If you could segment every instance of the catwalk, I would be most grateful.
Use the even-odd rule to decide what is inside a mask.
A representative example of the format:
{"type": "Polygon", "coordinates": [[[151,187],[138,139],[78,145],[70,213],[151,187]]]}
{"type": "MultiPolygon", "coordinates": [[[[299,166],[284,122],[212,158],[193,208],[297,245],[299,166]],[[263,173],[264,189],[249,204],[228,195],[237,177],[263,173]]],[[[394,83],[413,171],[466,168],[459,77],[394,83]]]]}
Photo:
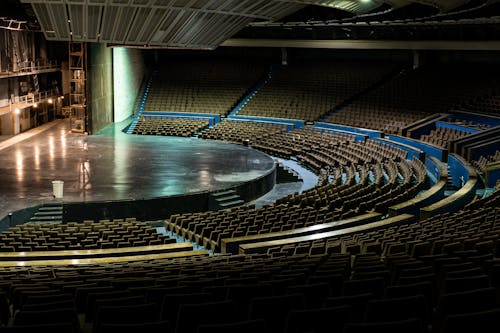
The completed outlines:
{"type": "Polygon", "coordinates": [[[265,174],[274,168],[274,160],[265,154],[251,148],[222,142],[199,140],[195,138],[186,138],[128,135],[122,132],[118,125],[112,125],[94,136],[72,133],[69,129],[68,119],[56,121],[47,129],[22,141],[0,148],[0,218],[4,217],[7,213],[27,207],[55,201],[52,194],[52,180],[64,180],[64,193],[63,202],[85,202],[115,200],[132,200],[152,198],[204,191],[212,191],[224,189],[243,182],[248,182],[265,174]]]}

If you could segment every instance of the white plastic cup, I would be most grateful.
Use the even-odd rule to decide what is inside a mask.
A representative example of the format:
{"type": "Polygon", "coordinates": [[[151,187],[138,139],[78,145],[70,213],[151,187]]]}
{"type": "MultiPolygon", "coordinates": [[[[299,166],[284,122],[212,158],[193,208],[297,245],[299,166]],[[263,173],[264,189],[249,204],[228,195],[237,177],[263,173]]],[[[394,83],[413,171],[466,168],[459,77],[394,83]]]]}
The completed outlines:
{"type": "Polygon", "coordinates": [[[60,180],[54,180],[53,182],[52,180],[53,190],[53,194],[55,198],[62,198],[63,196],[63,191],[64,181],[60,180]]]}

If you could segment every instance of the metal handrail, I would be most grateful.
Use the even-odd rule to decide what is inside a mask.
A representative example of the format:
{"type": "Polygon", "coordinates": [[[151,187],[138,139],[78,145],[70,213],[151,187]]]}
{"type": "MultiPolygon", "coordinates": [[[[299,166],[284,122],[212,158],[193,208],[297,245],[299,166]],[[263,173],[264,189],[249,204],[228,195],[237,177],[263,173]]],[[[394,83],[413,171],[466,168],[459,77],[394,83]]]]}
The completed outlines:
{"type": "Polygon", "coordinates": [[[51,69],[58,69],[58,62],[55,60],[51,60],[42,59],[34,61],[26,61],[18,62],[17,65],[16,70],[13,70],[11,63],[6,66],[7,68],[0,68],[0,72],[16,74],[16,73],[31,72],[42,70],[51,69]]]}
{"type": "Polygon", "coordinates": [[[9,106],[13,107],[14,105],[18,105],[22,104],[27,105],[33,105],[31,104],[37,103],[50,98],[56,98],[60,96],[60,94],[56,94],[55,92],[51,91],[42,91],[42,92],[35,93],[37,94],[32,93],[25,95],[19,96],[15,96],[9,100],[9,103],[2,106],[9,106]]]}

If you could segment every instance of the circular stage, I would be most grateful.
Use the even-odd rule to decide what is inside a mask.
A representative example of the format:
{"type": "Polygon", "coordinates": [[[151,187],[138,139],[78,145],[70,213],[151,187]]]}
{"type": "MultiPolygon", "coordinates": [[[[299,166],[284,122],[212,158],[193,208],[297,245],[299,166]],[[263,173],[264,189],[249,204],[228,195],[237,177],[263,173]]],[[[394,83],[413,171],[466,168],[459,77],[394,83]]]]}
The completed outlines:
{"type": "Polygon", "coordinates": [[[272,158],[261,152],[248,147],[216,141],[209,141],[191,138],[127,135],[113,125],[97,135],[86,136],[69,132],[68,120],[63,120],[50,128],[32,137],[0,151],[1,160],[0,169],[0,208],[4,216],[7,212],[34,205],[53,202],[52,193],[52,180],[64,180],[63,203],[105,201],[138,200],[228,189],[239,184],[252,182],[274,171],[275,163],[272,158]]]}

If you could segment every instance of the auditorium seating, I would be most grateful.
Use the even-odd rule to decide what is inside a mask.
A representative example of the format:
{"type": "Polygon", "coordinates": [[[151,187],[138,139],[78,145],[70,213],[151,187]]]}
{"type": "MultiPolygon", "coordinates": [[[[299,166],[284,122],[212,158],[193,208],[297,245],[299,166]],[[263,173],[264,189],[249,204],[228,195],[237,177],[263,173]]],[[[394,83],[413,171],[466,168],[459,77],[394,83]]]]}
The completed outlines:
{"type": "Polygon", "coordinates": [[[484,93],[461,103],[457,107],[457,109],[465,111],[496,116],[500,115],[498,111],[500,107],[500,94],[497,92],[493,92],[489,94],[484,94],[484,93]]]}
{"type": "Polygon", "coordinates": [[[334,113],[327,118],[327,122],[356,127],[379,130],[389,134],[398,134],[400,129],[420,119],[424,118],[426,114],[422,112],[416,112],[408,110],[393,110],[389,107],[384,108],[375,106],[363,105],[359,105],[356,103],[349,105],[335,113],[334,113]]]}
{"type": "MultiPolygon", "coordinates": [[[[266,332],[307,332],[313,329],[321,332],[327,322],[328,331],[355,332],[382,328],[431,333],[437,332],[453,333],[459,323],[471,318],[479,325],[484,322],[498,327],[498,308],[500,237],[498,226],[500,219],[500,185],[490,197],[473,202],[461,212],[437,216],[425,221],[331,239],[298,243],[291,247],[272,248],[267,254],[195,256],[183,258],[79,265],[47,266],[0,266],[0,289],[2,322],[7,324],[0,331],[13,332],[33,330],[34,326],[60,332],[128,332],[139,328],[157,332],[222,332],[241,327],[246,332],[256,327],[266,332]]],[[[205,220],[216,212],[206,212],[205,220]]]]}
{"type": "Polygon", "coordinates": [[[241,144],[245,141],[252,143],[286,132],[286,125],[277,123],[261,122],[240,121],[228,119],[205,131],[198,138],[204,139],[221,140],[241,144]]]}
{"type": "MultiPolygon", "coordinates": [[[[338,226],[339,235],[289,238],[284,245],[270,244],[263,254],[219,254],[222,239],[290,231],[335,222],[369,212],[379,213],[384,222],[389,207],[417,196],[427,185],[426,166],[418,159],[407,160],[406,151],[379,141],[368,139],[357,141],[354,135],[307,126],[290,130],[278,123],[226,120],[200,134],[200,138],[247,144],[276,156],[295,159],[319,175],[316,186],[303,192],[288,195],[260,208],[244,206],[228,210],[172,215],[164,223],[167,230],[214,251],[213,255],[193,255],[179,258],[136,260],[86,263],[28,264],[0,263],[0,333],[45,330],[53,332],[196,332],[200,333],[249,332],[277,333],[338,332],[348,333],[381,331],[390,332],[452,333],[500,327],[500,182],[490,196],[473,200],[459,212],[442,214],[420,221],[416,218],[410,223],[401,223],[362,232],[357,230],[342,234],[342,226],[338,226]]],[[[156,229],[133,219],[72,223],[43,223],[19,225],[0,234],[0,252],[75,250],[100,249],[165,244],[176,240],[158,233],[156,229]]],[[[388,133],[395,133],[412,121],[432,112],[446,109],[450,100],[462,91],[452,75],[425,86],[430,77],[416,73],[383,86],[381,100],[371,96],[366,102],[377,102],[371,110],[361,98],[359,113],[356,102],[335,114],[330,120],[356,126],[381,129],[388,133]],[[457,91],[449,94],[438,88],[445,83],[457,91]],[[384,98],[390,95],[396,98],[391,105],[384,98]],[[404,93],[411,97],[403,102],[404,93]]],[[[235,78],[214,66],[211,73],[202,65],[172,67],[165,73],[162,102],[148,105],[153,109],[176,107],[189,112],[201,112],[187,96],[194,92],[200,78],[206,79],[206,94],[227,89],[233,99],[236,94],[227,87],[235,78]],[[172,81],[178,90],[170,92],[172,81]]],[[[339,102],[320,98],[317,104],[307,100],[316,93],[305,90],[300,96],[311,109],[297,102],[286,114],[279,104],[301,89],[299,84],[288,88],[271,84],[262,91],[280,91],[277,103],[261,115],[300,118],[306,113],[317,117],[339,102]]],[[[137,131],[143,134],[188,136],[209,124],[200,121],[157,118],[151,124],[143,117],[137,131]]],[[[339,92],[319,84],[319,93],[347,97],[370,82],[342,76],[328,83],[339,92]],[[344,91],[340,85],[349,82],[344,91]]],[[[306,70],[294,69],[295,73],[275,72],[278,83],[286,77],[307,78],[306,70]]],[[[475,166],[483,169],[490,159],[500,160],[498,151],[493,157],[480,157],[475,166]]],[[[436,133],[428,140],[451,139],[450,132],[436,133]]],[[[227,104],[216,106],[208,112],[227,112],[227,104]]],[[[339,75],[343,71],[336,69],[324,75],[339,75]]],[[[200,97],[202,104],[211,102],[200,97]]],[[[387,69],[373,74],[383,75],[387,69]]]]}
{"type": "Polygon", "coordinates": [[[471,164],[477,169],[481,172],[484,173],[486,166],[490,163],[495,163],[500,161],[500,152],[498,149],[493,155],[485,156],[481,155],[479,159],[476,161],[471,161],[471,164]]]}
{"type": "Polygon", "coordinates": [[[175,239],[166,236],[157,232],[155,228],[147,225],[147,223],[136,221],[134,217],[126,220],[104,220],[96,222],[92,221],[86,221],[82,223],[71,222],[67,223],[38,223],[24,224],[10,228],[0,234],[0,252],[47,251],[99,249],[129,247],[166,244],[175,243],[175,239]]]}
{"type": "Polygon", "coordinates": [[[283,66],[274,66],[270,82],[261,89],[244,107],[238,114],[266,117],[301,119],[307,121],[313,121],[350,97],[380,80],[391,71],[392,67],[386,64],[372,63],[367,64],[361,63],[343,63],[300,63],[283,66]]]}
{"type": "Polygon", "coordinates": [[[208,120],[190,119],[171,117],[164,116],[160,117],[140,116],[138,122],[134,128],[133,134],[150,135],[176,136],[187,137],[193,136],[196,133],[208,128],[209,124],[208,120]]]}
{"type": "Polygon", "coordinates": [[[484,93],[484,90],[490,90],[492,85],[494,85],[495,73],[488,68],[470,66],[466,67],[443,66],[437,67],[426,66],[414,70],[408,69],[402,72],[396,77],[376,88],[361,96],[332,114],[327,118],[326,122],[337,123],[357,127],[380,130],[389,134],[398,134],[401,129],[420,119],[435,113],[444,113],[463,101],[484,93]]]}
{"type": "Polygon", "coordinates": [[[264,76],[265,68],[262,64],[225,61],[191,61],[185,60],[162,65],[153,77],[151,88],[144,109],[146,111],[204,113],[226,115],[253,85],[264,76]]]}
{"type": "Polygon", "coordinates": [[[323,323],[329,323],[327,332],[364,332],[383,328],[389,331],[396,329],[412,332],[455,332],[458,323],[470,318],[477,320],[476,326],[486,322],[498,327],[498,293],[500,286],[499,241],[499,190],[481,201],[480,209],[472,206],[454,214],[444,214],[425,221],[352,235],[340,240],[360,243],[361,252],[328,247],[319,253],[284,252],[280,249],[273,249],[266,254],[197,256],[183,258],[74,266],[34,266],[0,267],[0,290],[10,306],[7,315],[9,323],[5,330],[23,325],[25,318],[44,325],[70,328],[75,332],[115,332],[126,323],[136,330],[142,322],[154,332],[195,332],[213,332],[216,328],[257,327],[266,332],[307,332],[313,329],[323,332],[323,323]],[[370,238],[381,243],[379,250],[368,246],[370,238]],[[402,244],[399,251],[390,253],[392,244],[402,244]]]}
{"type": "Polygon", "coordinates": [[[449,128],[445,127],[437,127],[432,130],[427,134],[421,135],[420,140],[426,142],[445,148],[448,148],[448,142],[465,136],[470,134],[466,132],[456,129],[449,128]]]}
{"type": "Polygon", "coordinates": [[[356,248],[360,254],[373,253],[381,255],[390,253],[392,247],[399,245],[397,253],[402,253],[414,257],[437,256],[470,251],[476,255],[495,252],[496,246],[500,245],[500,230],[497,222],[500,218],[500,210],[497,206],[500,202],[500,183],[489,197],[472,202],[463,210],[454,214],[442,214],[420,222],[352,235],[315,240],[302,243],[292,243],[280,248],[272,248],[267,251],[271,253],[282,252],[289,254],[293,254],[297,252],[315,254],[327,253],[334,254],[344,254],[349,253],[348,249],[356,248]]]}
{"type": "MultiPolygon", "coordinates": [[[[386,214],[389,206],[412,198],[423,188],[425,181],[425,168],[419,160],[413,160],[411,164],[405,160],[406,154],[401,150],[369,140],[363,143],[355,143],[353,136],[306,127],[299,130],[275,133],[271,136],[263,135],[253,138],[252,147],[277,155],[281,155],[288,158],[292,155],[315,171],[327,170],[328,176],[333,178],[331,182],[304,192],[299,195],[289,195],[277,200],[275,204],[257,208],[241,207],[231,211],[192,213],[171,216],[166,225],[168,230],[217,252],[221,249],[221,239],[262,234],[272,232],[290,230],[338,220],[373,211],[386,214]]],[[[235,134],[226,137],[233,142],[241,142],[243,138],[248,138],[241,129],[246,126],[251,129],[258,125],[247,122],[239,122],[237,128],[243,137],[235,140],[235,134]]],[[[228,128],[234,129],[233,124],[225,125],[221,123],[215,127],[220,134],[228,128]]],[[[272,126],[259,124],[260,129],[272,126]]],[[[212,130],[205,133],[208,138],[212,130]]],[[[225,139],[223,135],[217,137],[225,139]]]]}
{"type": "Polygon", "coordinates": [[[287,132],[284,125],[242,121],[224,121],[202,134],[199,138],[210,139],[217,139],[240,144],[247,140],[255,148],[275,156],[279,156],[285,158],[296,157],[307,166],[317,172],[322,168],[328,166],[336,166],[351,163],[382,161],[388,159],[406,159],[406,151],[370,140],[363,143],[356,143],[353,135],[308,126],[287,132]]]}

